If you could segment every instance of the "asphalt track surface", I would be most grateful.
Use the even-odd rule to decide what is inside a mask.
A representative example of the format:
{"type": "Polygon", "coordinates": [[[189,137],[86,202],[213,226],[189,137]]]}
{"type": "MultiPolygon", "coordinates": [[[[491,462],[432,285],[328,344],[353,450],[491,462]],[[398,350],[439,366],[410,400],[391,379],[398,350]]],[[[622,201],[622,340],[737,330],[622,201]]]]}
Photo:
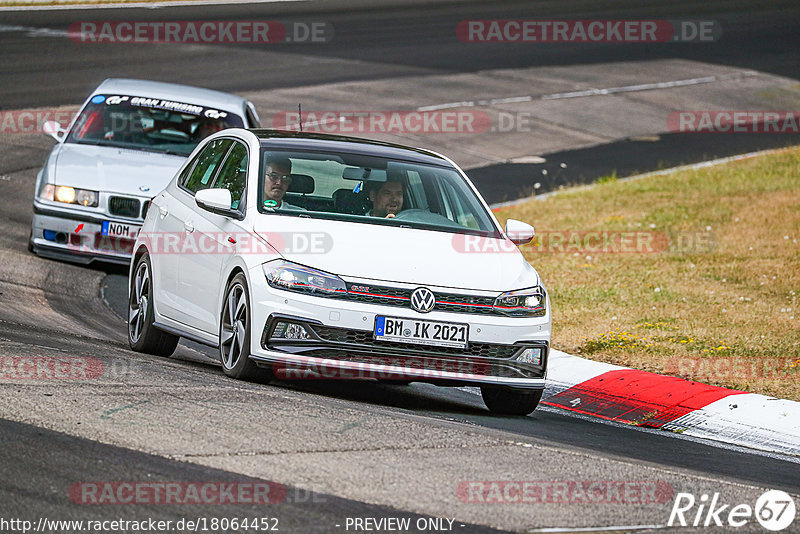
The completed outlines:
{"type": "MultiPolygon", "coordinates": [[[[783,487],[788,491],[796,492],[800,487],[800,466],[790,464],[781,459],[762,457],[755,463],[752,456],[744,452],[725,449],[712,445],[675,438],[660,431],[652,431],[575,416],[559,410],[540,406],[535,416],[524,418],[491,416],[485,409],[480,398],[460,390],[421,384],[404,387],[385,386],[375,383],[344,383],[334,382],[309,385],[300,381],[276,381],[280,386],[322,395],[423,413],[432,417],[454,420],[495,430],[515,433],[526,440],[533,439],[591,451],[599,451],[632,459],[705,472],[710,474],[736,477],[749,482],[783,487]],[[620,439],[620,432],[624,432],[624,439],[620,439]],[[393,393],[387,397],[387,390],[393,393]]],[[[103,292],[111,308],[122,318],[127,313],[126,294],[127,276],[113,273],[107,277],[103,292]]],[[[215,349],[192,343],[185,344],[212,358],[218,357],[215,349]]],[[[215,362],[209,364],[209,372],[222,372],[215,362]]]]}
{"type": "MultiPolygon", "coordinates": [[[[79,104],[103,78],[119,76],[179,82],[233,92],[253,91],[355,80],[368,80],[534,66],[605,64],[675,58],[754,70],[794,78],[800,70],[800,41],[795,22],[800,19],[800,6],[793,1],[637,2],[635,9],[625,1],[598,2],[448,2],[390,1],[375,7],[370,1],[288,2],[146,9],[30,11],[0,12],[0,28],[19,26],[63,32],[76,21],[268,20],[330,23],[334,37],[326,43],[301,43],[204,45],[76,43],[63,36],[0,30],[0,110],[79,104]],[[456,25],[462,20],[526,18],[714,20],[722,27],[722,39],[711,43],[592,44],[540,43],[533,45],[497,43],[464,43],[454,38],[456,25]]],[[[541,176],[539,194],[564,186],[587,183],[613,173],[624,176],[762,149],[800,144],[800,134],[753,134],[707,133],[699,134],[667,134],[651,140],[627,140],[548,155],[553,167],[502,162],[467,171],[489,203],[507,201],[531,194],[530,173],[541,176]]],[[[304,102],[309,110],[314,108],[314,102],[304,102]]]]}
{"type": "MultiPolygon", "coordinates": [[[[128,351],[125,341],[125,274],[115,267],[79,267],[29,256],[25,249],[34,176],[49,149],[50,141],[22,136],[5,145],[0,165],[0,206],[4,231],[0,236],[0,342],[3,354],[76,354],[100,360],[110,369],[121,363],[135,365],[125,378],[81,386],[0,381],[4,399],[0,423],[0,517],[72,519],[158,516],[163,519],[198,516],[235,517],[265,511],[241,505],[219,507],[128,505],[124,507],[83,507],[70,501],[67,490],[78,480],[178,480],[259,481],[267,478],[245,473],[283,474],[290,494],[303,494],[293,484],[324,487],[327,473],[331,490],[310,503],[298,498],[269,510],[289,532],[335,531],[345,516],[418,517],[404,509],[424,509],[428,504],[413,500],[413,494],[427,495],[424,484],[409,488],[397,471],[421,468],[438,475],[448,494],[463,471],[434,454],[439,449],[473,467],[475,477],[489,477],[482,465],[497,466],[496,479],[585,480],[660,477],[686,481],[686,490],[743,492],[746,497],[759,494],[739,487],[782,489],[800,495],[800,468],[797,462],[690,440],[673,435],[590,420],[543,408],[526,418],[490,417],[479,397],[469,392],[415,384],[406,388],[365,382],[245,384],[226,379],[206,351],[184,345],[173,359],[148,358],[128,351]],[[149,400],[171,409],[127,419],[112,410],[149,400]],[[504,447],[516,441],[526,443],[532,453],[522,457],[504,447]],[[357,435],[325,431],[332,418],[357,435]],[[249,456],[248,440],[264,439],[264,451],[249,456]],[[372,451],[386,461],[384,467],[356,455],[372,451]],[[423,428],[423,437],[390,429],[423,428]],[[231,450],[208,452],[214,439],[231,450]],[[225,426],[241,420],[235,431],[225,436],[225,426]],[[232,410],[214,411],[213,399],[232,410]],[[195,428],[191,419],[205,416],[195,428]]],[[[796,77],[800,66],[796,23],[800,9],[794,2],[639,3],[634,10],[620,2],[598,7],[591,3],[513,2],[391,6],[370,10],[334,1],[324,5],[303,3],[113,11],[0,12],[0,24],[64,29],[73,20],[166,20],[319,19],[334,23],[336,38],[327,45],[279,46],[257,66],[246,61],[247,45],[219,47],[199,52],[191,47],[78,45],[59,39],[0,32],[0,107],[10,109],[78,103],[102,78],[123,75],[182,82],[232,91],[241,91],[354,79],[370,79],[442,71],[471,71],[487,68],[625,61],[658,57],[683,57],[796,77]],[[726,44],[699,46],[670,44],[635,47],[621,45],[524,47],[465,45],[448,38],[459,19],[558,18],[713,18],[723,24],[726,44]],[[363,61],[362,68],[343,70],[336,58],[363,61]]],[[[684,161],[675,156],[694,146],[698,156],[713,157],[738,152],[792,143],[787,137],[771,141],[755,136],[708,141],[683,137],[663,154],[642,149],[630,170],[646,170],[684,161]]],[[[565,521],[563,511],[542,506],[520,523],[504,518],[514,513],[487,508],[464,511],[478,522],[510,529],[587,524],[565,521]]],[[[657,510],[574,509],[592,526],[664,524],[669,505],[657,510]]],[[[630,145],[611,151],[598,148],[574,156],[590,171],[592,160],[614,162],[630,145]]],[[[457,532],[490,531],[465,520],[457,532]]]]}
{"type": "MultiPolygon", "coordinates": [[[[43,516],[50,519],[67,520],[87,520],[87,513],[74,503],[81,498],[80,490],[69,492],[78,481],[127,481],[156,483],[175,480],[210,481],[223,485],[238,484],[233,488],[267,485],[276,500],[270,503],[236,504],[223,503],[215,505],[214,517],[239,518],[269,518],[266,524],[287,532],[324,532],[345,524],[347,517],[408,517],[413,524],[423,516],[290,487],[271,486],[266,481],[112,446],[24,424],[0,419],[0,460],[6,466],[0,494],[4,504],[1,510],[3,518],[43,516]]],[[[200,518],[209,518],[208,506],[201,503],[166,505],[153,493],[152,503],[120,512],[119,507],[94,505],[88,518],[100,521],[126,520],[139,521],[147,517],[157,517],[159,521],[170,521],[174,524],[183,519],[198,522],[200,518]]],[[[458,530],[463,532],[492,533],[494,529],[461,523],[458,530]]],[[[100,496],[90,489],[84,495],[100,496]]],[[[166,493],[162,490],[161,499],[166,499],[166,493]]]]}
{"type": "Polygon", "coordinates": [[[438,2],[288,2],[149,9],[0,12],[1,24],[65,30],[75,21],[265,20],[327,21],[334,25],[334,38],[328,43],[275,44],[264,54],[264,45],[248,44],[202,47],[147,44],[83,44],[44,35],[32,39],[16,33],[0,33],[0,70],[3,74],[0,103],[5,110],[81,102],[104,77],[123,76],[172,81],[236,92],[332,82],[442,72],[468,72],[489,69],[679,58],[746,68],[794,78],[800,70],[797,27],[800,8],[794,1],[642,1],[632,7],[629,2],[617,0],[600,3],[583,0],[567,3],[558,1],[438,2]],[[541,43],[531,46],[491,43],[463,43],[454,38],[456,25],[462,20],[519,18],[654,19],[717,20],[722,27],[724,39],[714,43],[593,44],[541,43]],[[337,59],[357,62],[344,69],[337,59]],[[249,55],[256,49],[261,55],[249,55]]]}

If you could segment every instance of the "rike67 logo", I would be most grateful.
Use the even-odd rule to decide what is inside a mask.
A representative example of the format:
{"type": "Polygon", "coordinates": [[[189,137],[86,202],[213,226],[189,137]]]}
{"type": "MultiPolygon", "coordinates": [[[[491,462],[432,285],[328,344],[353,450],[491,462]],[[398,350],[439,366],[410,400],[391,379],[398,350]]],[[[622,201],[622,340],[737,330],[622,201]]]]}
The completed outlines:
{"type": "Polygon", "coordinates": [[[693,494],[680,492],[676,497],[666,526],[723,527],[739,528],[749,524],[755,519],[763,528],[774,532],[781,531],[793,524],[796,513],[796,506],[793,497],[785,492],[778,490],[769,490],[760,496],[756,501],[754,506],[744,503],[736,505],[724,502],[716,491],[712,496],[703,493],[698,500],[693,494]]]}

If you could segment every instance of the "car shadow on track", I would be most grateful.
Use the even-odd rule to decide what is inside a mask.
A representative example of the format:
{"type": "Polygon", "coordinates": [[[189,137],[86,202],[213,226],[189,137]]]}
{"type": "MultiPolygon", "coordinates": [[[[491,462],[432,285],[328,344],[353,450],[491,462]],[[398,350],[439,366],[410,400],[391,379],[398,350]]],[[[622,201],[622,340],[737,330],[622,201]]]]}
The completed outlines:
{"type": "Polygon", "coordinates": [[[408,385],[389,384],[371,380],[272,380],[269,385],[303,392],[373,405],[405,410],[413,412],[421,412],[442,414],[477,415],[488,413],[479,396],[451,388],[438,387],[427,384],[415,383],[408,385]]]}

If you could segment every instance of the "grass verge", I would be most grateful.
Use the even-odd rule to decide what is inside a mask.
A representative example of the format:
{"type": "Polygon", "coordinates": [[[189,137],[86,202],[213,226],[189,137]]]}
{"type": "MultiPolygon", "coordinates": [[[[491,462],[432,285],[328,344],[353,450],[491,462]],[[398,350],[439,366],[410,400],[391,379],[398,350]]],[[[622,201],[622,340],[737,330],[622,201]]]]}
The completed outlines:
{"type": "Polygon", "coordinates": [[[526,258],[540,273],[550,293],[553,311],[553,347],[599,361],[800,401],[800,311],[797,307],[800,290],[800,147],[779,152],[711,167],[628,181],[607,180],[591,188],[561,192],[543,200],[533,200],[498,210],[500,222],[512,217],[535,225],[538,235],[532,244],[520,247],[526,258]]]}

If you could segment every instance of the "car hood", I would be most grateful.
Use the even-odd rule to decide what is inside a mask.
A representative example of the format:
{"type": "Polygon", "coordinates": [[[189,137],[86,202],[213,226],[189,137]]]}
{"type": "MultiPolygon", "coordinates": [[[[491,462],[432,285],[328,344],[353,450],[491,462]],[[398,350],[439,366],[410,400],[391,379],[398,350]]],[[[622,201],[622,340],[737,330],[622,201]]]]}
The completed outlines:
{"type": "Polygon", "coordinates": [[[166,186],[185,160],[185,157],[137,150],[76,144],[64,142],[57,156],[54,175],[55,183],[91,190],[137,195],[154,196],[166,186]]]}
{"type": "Polygon", "coordinates": [[[287,260],[326,271],[347,278],[365,278],[371,280],[499,292],[536,286],[540,283],[538,273],[527,262],[514,244],[504,239],[486,238],[436,231],[278,215],[259,215],[255,227],[256,233],[268,241],[287,260]]]}

